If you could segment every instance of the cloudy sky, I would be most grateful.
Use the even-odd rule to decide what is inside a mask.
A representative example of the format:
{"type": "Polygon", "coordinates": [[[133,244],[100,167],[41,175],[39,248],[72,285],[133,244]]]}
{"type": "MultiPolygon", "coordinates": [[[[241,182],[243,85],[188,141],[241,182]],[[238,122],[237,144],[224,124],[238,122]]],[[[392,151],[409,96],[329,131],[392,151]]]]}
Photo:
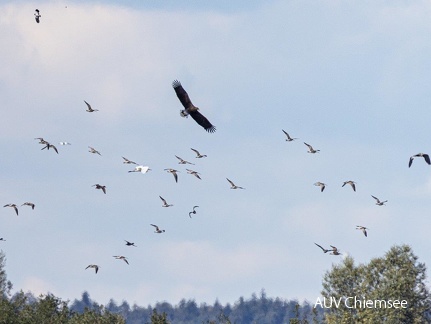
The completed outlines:
{"type": "Polygon", "coordinates": [[[342,258],[324,254],[313,244],[334,245],[360,263],[382,255],[394,244],[410,244],[421,262],[431,265],[429,246],[431,195],[431,167],[418,158],[408,169],[409,156],[420,152],[431,153],[430,140],[431,34],[430,1],[234,1],[35,1],[3,1],[0,7],[0,96],[1,100],[0,139],[0,204],[34,202],[36,209],[20,205],[18,217],[10,207],[0,209],[0,237],[7,239],[0,246],[7,256],[7,273],[16,291],[51,292],[64,299],[78,298],[85,289],[100,304],[112,299],[145,306],[162,300],[175,304],[182,298],[192,298],[199,302],[232,302],[265,288],[268,296],[313,301],[320,296],[322,275],[342,258]],[[194,103],[218,129],[210,135],[190,118],[180,118],[181,106],[170,83],[178,78],[194,103]],[[122,163],[122,156],[152,168],[148,174],[128,173],[134,167],[122,163]],[[175,155],[196,164],[189,167],[201,173],[202,181],[188,174],[175,155]],[[60,154],[42,149],[35,138],[40,136],[57,146],[60,154]],[[180,171],[178,184],[164,168],[176,168],[180,171]],[[341,186],[346,179],[357,182],[357,191],[341,186]],[[370,228],[367,239],[354,227],[361,224],[370,228]],[[321,150],[319,154],[308,154],[304,141],[321,150]],[[230,190],[227,177],[246,190],[230,190]],[[376,206],[371,194],[389,202],[384,206],[376,206]],[[282,128],[299,140],[286,143],[282,128]],[[107,195],[92,187],[96,182],[107,186],[107,195]],[[175,206],[162,209],[159,194],[175,206]],[[197,160],[190,148],[196,149],[209,157],[197,160]],[[323,194],[313,183],[322,181],[328,185],[323,194]],[[84,100],[100,111],[87,114],[84,100]],[[36,7],[42,15],[40,24],[36,24],[33,14],[36,7]],[[151,222],[166,230],[164,234],[155,234],[151,222]],[[128,257],[130,265],[113,258],[114,254],[128,257]],[[88,145],[100,150],[101,156],[88,153],[88,145]],[[99,274],[85,267],[90,264],[100,265],[99,274]],[[200,205],[192,219],[187,216],[194,205],[200,205]],[[124,246],[124,240],[134,241],[138,248],[124,246]],[[70,141],[71,146],[59,146],[59,141],[70,141]]]}

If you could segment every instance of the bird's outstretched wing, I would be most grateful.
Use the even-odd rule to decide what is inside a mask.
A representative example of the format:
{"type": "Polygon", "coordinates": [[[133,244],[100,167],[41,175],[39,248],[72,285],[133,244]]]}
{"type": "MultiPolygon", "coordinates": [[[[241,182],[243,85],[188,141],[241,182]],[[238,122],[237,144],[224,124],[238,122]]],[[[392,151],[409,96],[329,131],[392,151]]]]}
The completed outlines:
{"type": "Polygon", "coordinates": [[[204,128],[207,132],[212,133],[216,131],[216,127],[209,122],[209,120],[198,111],[194,111],[190,112],[190,115],[198,124],[204,128]]]}
{"type": "Polygon", "coordinates": [[[178,80],[174,80],[172,84],[173,87],[177,95],[177,96],[182,104],[186,109],[193,105],[189,97],[187,92],[184,89],[181,84],[178,80]]]}

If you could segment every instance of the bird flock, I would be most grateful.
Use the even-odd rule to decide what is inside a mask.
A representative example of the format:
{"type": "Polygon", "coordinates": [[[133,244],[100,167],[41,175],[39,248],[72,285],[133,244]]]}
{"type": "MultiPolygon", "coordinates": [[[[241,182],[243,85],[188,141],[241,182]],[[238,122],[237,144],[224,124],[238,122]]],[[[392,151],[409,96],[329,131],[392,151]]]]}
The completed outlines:
{"type": "MultiPolygon", "coordinates": [[[[183,107],[180,111],[180,116],[184,118],[191,116],[193,120],[207,132],[212,133],[216,132],[216,127],[201,113],[199,108],[193,104],[188,94],[179,80],[173,80],[172,85],[173,89],[180,102],[183,107]]],[[[134,169],[126,171],[129,173],[138,173],[145,174],[153,170],[148,166],[137,163],[121,155],[123,165],[134,165],[134,169]]],[[[51,142],[46,140],[42,137],[33,138],[42,146],[41,150],[51,151],[60,154],[59,149],[51,142]]],[[[426,164],[431,165],[429,155],[425,153],[418,153],[409,157],[408,166],[410,168],[416,158],[423,158],[426,164]]],[[[342,254],[336,246],[329,244],[330,248],[325,248],[318,244],[313,243],[325,253],[336,256],[342,254]]],[[[103,113],[103,107],[93,108],[91,104],[83,99],[85,106],[83,110],[88,113],[103,113]]],[[[166,168],[162,170],[173,175],[175,183],[179,183],[179,176],[182,170],[178,170],[174,168],[166,168]]],[[[347,180],[342,183],[340,187],[344,187],[351,188],[354,193],[357,189],[357,183],[352,180],[347,180]]],[[[107,186],[103,184],[97,183],[91,186],[105,195],[109,195],[107,186]]],[[[193,176],[198,180],[206,179],[199,172],[189,168],[185,168],[186,173],[193,176]]],[[[172,155],[178,160],[177,164],[185,166],[197,165],[177,155],[172,155]]],[[[303,142],[307,149],[306,152],[312,154],[321,153],[321,150],[315,148],[310,144],[303,142]]],[[[225,177],[231,189],[236,190],[238,189],[245,190],[245,188],[236,184],[233,180],[225,177]]],[[[14,210],[16,216],[19,216],[18,204],[14,203],[6,203],[3,208],[9,207],[14,210]]],[[[289,133],[282,129],[286,142],[294,142],[300,138],[292,137],[289,133]]],[[[320,181],[315,181],[314,186],[319,187],[322,194],[329,185],[320,181]]],[[[369,195],[374,199],[377,206],[384,206],[389,200],[383,200],[373,195],[369,195]]],[[[159,194],[159,197],[164,208],[174,207],[175,206],[159,194]]],[[[88,153],[99,156],[103,159],[101,152],[92,146],[88,146],[88,153]]],[[[208,158],[208,156],[193,148],[189,148],[194,152],[196,159],[200,159],[208,158]]],[[[153,227],[156,234],[162,234],[167,231],[154,223],[148,225],[153,227]]],[[[91,263],[83,269],[93,269],[97,275],[102,266],[91,263]]],[[[368,237],[368,227],[361,225],[357,225],[355,230],[359,230],[363,233],[364,237],[368,237]]],[[[191,211],[188,214],[189,218],[197,214],[199,206],[193,203],[191,211]]],[[[36,9],[34,15],[36,23],[40,24],[42,16],[39,9],[36,9]]],[[[117,260],[122,260],[125,264],[129,265],[128,257],[121,255],[112,256],[117,260]]],[[[36,205],[32,202],[25,202],[19,206],[27,206],[34,210],[36,205]]],[[[131,247],[137,247],[134,242],[124,240],[126,246],[131,247]]],[[[68,146],[73,145],[69,142],[63,141],[57,143],[62,146],[68,146]]],[[[0,241],[6,241],[3,237],[0,241]]]]}
{"type": "MultiPolygon", "coordinates": [[[[428,154],[424,153],[417,153],[409,158],[408,167],[410,168],[415,158],[422,157],[427,164],[431,166],[431,161],[428,154]]],[[[326,254],[327,252],[331,252],[330,255],[343,255],[338,248],[330,244],[331,249],[325,249],[320,244],[314,243],[317,246],[326,254]]],[[[356,182],[352,180],[347,180],[342,183],[341,187],[345,187],[347,184],[351,187],[354,192],[356,192],[356,182]]],[[[375,200],[375,204],[378,206],[384,206],[389,200],[381,200],[377,197],[373,195],[370,196],[375,200]]],[[[314,149],[313,146],[305,142],[304,143],[307,147],[307,153],[315,154],[321,151],[318,149],[314,149]]],[[[357,230],[361,230],[365,237],[368,237],[368,232],[366,231],[370,228],[358,224],[356,227],[357,230]]],[[[314,186],[320,187],[320,191],[323,192],[328,184],[320,181],[314,182],[314,186]]],[[[282,129],[282,131],[286,137],[285,141],[292,142],[298,138],[291,137],[288,132],[282,129]]],[[[243,188],[236,186],[231,180],[227,179],[231,185],[231,189],[243,189],[243,188]]]]}

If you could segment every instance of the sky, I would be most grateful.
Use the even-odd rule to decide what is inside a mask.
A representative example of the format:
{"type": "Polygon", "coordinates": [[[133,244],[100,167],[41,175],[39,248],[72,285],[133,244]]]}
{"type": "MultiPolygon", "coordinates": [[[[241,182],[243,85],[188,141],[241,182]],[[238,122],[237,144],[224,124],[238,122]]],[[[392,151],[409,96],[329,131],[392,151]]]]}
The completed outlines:
{"type": "Polygon", "coordinates": [[[358,263],[366,263],[398,244],[409,244],[420,261],[430,266],[429,241],[431,198],[431,167],[418,157],[408,169],[409,157],[420,152],[430,153],[431,21],[431,2],[427,1],[232,1],[20,1],[3,1],[0,5],[0,63],[0,112],[0,205],[18,204],[19,216],[10,208],[0,208],[0,248],[6,255],[6,270],[16,292],[51,293],[65,300],[78,298],[87,290],[94,301],[105,304],[111,299],[144,306],[164,301],[176,304],[183,298],[199,303],[230,303],[264,289],[269,297],[314,301],[321,296],[323,274],[349,254],[358,263]],[[181,106],[171,83],[178,78],[194,103],[218,130],[210,135],[191,118],[180,117],[181,106]],[[123,164],[122,156],[153,169],[146,174],[128,172],[135,166],[123,164]],[[326,255],[314,243],[337,246],[343,256],[326,255]],[[38,136],[57,146],[59,154],[38,144],[38,136]],[[202,181],[186,173],[186,167],[200,172],[202,181]],[[356,224],[368,227],[368,238],[355,229],[356,224]],[[232,191],[226,177],[245,189],[232,191]],[[157,235],[149,224],[156,224],[167,231],[157,235]],[[179,170],[177,183],[165,167],[179,170]],[[106,185],[106,195],[92,187],[96,183],[106,185]],[[376,206],[371,194],[387,202],[385,206],[376,206]],[[342,183],[348,180],[356,181],[356,192],[342,183]],[[84,100],[100,111],[88,114],[84,100]],[[298,140],[287,143],[282,128],[298,140]],[[159,195],[175,206],[163,209],[159,195]],[[208,157],[198,160],[191,148],[199,150],[208,157]],[[324,192],[314,185],[317,180],[328,184],[324,192]],[[176,155],[196,165],[179,165],[176,155]],[[40,24],[35,23],[34,9],[41,10],[40,24]],[[112,257],[116,255],[127,256],[129,265],[112,257]],[[99,273],[85,268],[90,264],[100,265],[99,273]],[[310,155],[304,142],[321,152],[310,155]],[[88,153],[89,145],[99,150],[102,156],[88,153]],[[188,214],[196,204],[200,207],[191,219],[188,214]],[[27,201],[35,203],[35,209],[20,205],[27,201]],[[126,247],[124,239],[135,243],[137,247],[126,247]],[[62,140],[72,145],[60,146],[62,140]]]}

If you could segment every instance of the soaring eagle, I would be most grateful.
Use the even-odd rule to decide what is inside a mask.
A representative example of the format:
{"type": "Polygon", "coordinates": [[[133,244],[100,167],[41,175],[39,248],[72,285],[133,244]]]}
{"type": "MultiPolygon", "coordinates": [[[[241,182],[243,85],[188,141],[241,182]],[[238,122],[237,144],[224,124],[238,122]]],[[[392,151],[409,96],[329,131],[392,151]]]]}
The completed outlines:
{"type": "Polygon", "coordinates": [[[178,80],[174,80],[172,85],[180,101],[185,109],[180,111],[181,117],[186,117],[189,115],[201,126],[208,132],[212,133],[216,131],[216,127],[210,123],[208,119],[199,112],[199,108],[193,105],[187,93],[184,89],[181,84],[178,80]]]}

